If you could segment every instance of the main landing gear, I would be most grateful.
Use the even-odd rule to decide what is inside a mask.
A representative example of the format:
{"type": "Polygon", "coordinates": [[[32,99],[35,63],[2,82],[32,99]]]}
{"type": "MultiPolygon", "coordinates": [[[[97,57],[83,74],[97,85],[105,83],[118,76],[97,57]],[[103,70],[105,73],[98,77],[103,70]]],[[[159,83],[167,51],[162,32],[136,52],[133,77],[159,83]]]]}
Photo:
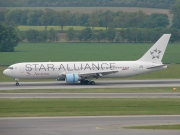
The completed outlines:
{"type": "Polygon", "coordinates": [[[85,85],[95,85],[95,82],[93,81],[86,80],[82,80],[81,79],[80,84],[85,85]]]}
{"type": "Polygon", "coordinates": [[[16,86],[19,86],[19,79],[17,78],[15,78],[16,84],[16,86]]]}

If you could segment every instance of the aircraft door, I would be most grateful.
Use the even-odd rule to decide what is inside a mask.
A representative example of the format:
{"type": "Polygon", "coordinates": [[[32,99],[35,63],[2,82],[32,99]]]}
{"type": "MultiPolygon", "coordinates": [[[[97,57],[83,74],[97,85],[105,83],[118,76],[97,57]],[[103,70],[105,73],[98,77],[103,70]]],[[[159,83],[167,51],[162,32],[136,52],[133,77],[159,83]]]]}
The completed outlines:
{"type": "Polygon", "coordinates": [[[20,73],[24,73],[24,66],[22,64],[20,67],[20,73]]]}
{"type": "Polygon", "coordinates": [[[133,70],[136,71],[137,71],[137,65],[133,65],[133,70]]]}

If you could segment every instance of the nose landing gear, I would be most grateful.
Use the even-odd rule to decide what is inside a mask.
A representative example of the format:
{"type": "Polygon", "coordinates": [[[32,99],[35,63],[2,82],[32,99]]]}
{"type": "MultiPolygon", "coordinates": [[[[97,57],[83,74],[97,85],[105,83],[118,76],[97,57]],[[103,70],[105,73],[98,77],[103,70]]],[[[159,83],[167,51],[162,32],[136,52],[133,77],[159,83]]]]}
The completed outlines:
{"type": "Polygon", "coordinates": [[[19,79],[17,78],[15,78],[16,84],[16,86],[19,86],[19,79]]]}

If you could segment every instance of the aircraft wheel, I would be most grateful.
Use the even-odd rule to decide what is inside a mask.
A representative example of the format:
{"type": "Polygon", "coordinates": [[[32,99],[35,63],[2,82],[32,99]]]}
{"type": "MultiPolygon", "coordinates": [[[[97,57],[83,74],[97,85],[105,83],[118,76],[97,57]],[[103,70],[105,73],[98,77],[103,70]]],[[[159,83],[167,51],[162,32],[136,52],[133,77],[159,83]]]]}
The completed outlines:
{"type": "Polygon", "coordinates": [[[81,80],[80,83],[82,85],[86,84],[85,83],[85,80],[81,80]]]}
{"type": "Polygon", "coordinates": [[[91,85],[95,85],[95,82],[93,81],[90,82],[91,85]]]}
{"type": "Polygon", "coordinates": [[[81,85],[85,85],[83,84],[88,85],[95,85],[95,82],[94,81],[82,80],[80,82],[81,85]]]}
{"type": "Polygon", "coordinates": [[[19,84],[20,83],[16,82],[16,86],[19,86],[19,84]]]}
{"type": "Polygon", "coordinates": [[[91,83],[87,80],[85,80],[85,84],[88,85],[91,83]]]}

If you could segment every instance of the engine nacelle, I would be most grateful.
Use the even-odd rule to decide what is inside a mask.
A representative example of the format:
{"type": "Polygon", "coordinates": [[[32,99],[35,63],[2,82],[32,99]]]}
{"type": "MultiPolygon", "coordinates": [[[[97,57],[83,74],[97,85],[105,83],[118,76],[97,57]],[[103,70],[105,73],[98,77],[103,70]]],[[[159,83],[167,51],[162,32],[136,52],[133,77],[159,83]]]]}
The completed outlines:
{"type": "Polygon", "coordinates": [[[76,74],[66,74],[66,83],[77,83],[78,82],[79,76],[76,74]]]}

